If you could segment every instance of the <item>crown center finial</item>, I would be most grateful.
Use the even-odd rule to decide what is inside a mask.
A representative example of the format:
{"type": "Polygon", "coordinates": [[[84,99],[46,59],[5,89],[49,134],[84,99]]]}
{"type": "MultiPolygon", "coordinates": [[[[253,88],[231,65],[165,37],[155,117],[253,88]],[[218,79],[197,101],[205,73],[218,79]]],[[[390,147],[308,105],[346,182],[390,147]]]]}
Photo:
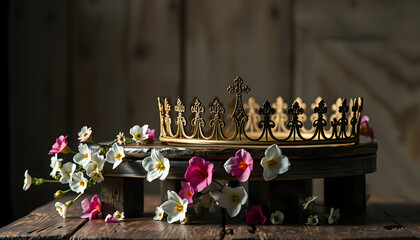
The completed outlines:
{"type": "Polygon", "coordinates": [[[252,90],[246,85],[243,85],[243,80],[239,77],[240,76],[236,77],[234,81],[234,85],[229,86],[227,90],[228,90],[228,92],[232,94],[235,93],[237,94],[235,95],[242,95],[242,93],[248,94],[247,93],[252,90]]]}

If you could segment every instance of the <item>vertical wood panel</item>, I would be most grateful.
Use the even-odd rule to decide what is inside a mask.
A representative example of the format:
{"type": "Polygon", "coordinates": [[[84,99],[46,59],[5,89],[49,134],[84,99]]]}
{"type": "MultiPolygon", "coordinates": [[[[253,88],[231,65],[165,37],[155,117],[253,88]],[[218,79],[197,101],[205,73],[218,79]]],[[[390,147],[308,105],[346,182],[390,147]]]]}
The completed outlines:
{"type": "Polygon", "coordinates": [[[23,174],[26,168],[33,177],[48,177],[50,172],[49,166],[50,162],[49,150],[58,135],[66,134],[69,114],[67,112],[68,101],[67,76],[68,66],[67,58],[68,54],[67,49],[68,40],[67,27],[67,1],[39,1],[35,2],[21,1],[10,1],[9,54],[9,71],[10,75],[9,98],[10,104],[9,121],[10,139],[11,197],[14,204],[14,218],[22,216],[41,204],[51,200],[56,186],[46,184],[40,187],[29,189],[26,193],[22,189],[23,174]]]}
{"type": "Polygon", "coordinates": [[[183,102],[188,106],[194,97],[199,97],[203,105],[207,107],[212,103],[214,97],[218,96],[222,101],[226,110],[226,115],[232,111],[227,108],[233,98],[226,90],[236,76],[241,76],[252,90],[245,99],[253,95],[261,105],[266,99],[273,103],[277,96],[281,95],[288,99],[291,95],[290,56],[291,52],[290,23],[290,2],[286,0],[274,1],[213,1],[186,1],[186,8],[187,15],[186,34],[186,98],[183,102]]]}
{"type": "Polygon", "coordinates": [[[311,101],[320,94],[330,105],[337,97],[364,97],[364,113],[370,116],[377,137],[375,141],[379,144],[377,173],[368,175],[366,179],[368,194],[383,195],[399,195],[420,200],[420,174],[420,153],[419,149],[420,119],[420,49],[419,45],[420,37],[419,16],[420,2],[407,0],[397,2],[393,1],[332,1],[326,0],[317,2],[300,0],[296,2],[295,20],[296,24],[296,94],[304,96],[311,101]]]}

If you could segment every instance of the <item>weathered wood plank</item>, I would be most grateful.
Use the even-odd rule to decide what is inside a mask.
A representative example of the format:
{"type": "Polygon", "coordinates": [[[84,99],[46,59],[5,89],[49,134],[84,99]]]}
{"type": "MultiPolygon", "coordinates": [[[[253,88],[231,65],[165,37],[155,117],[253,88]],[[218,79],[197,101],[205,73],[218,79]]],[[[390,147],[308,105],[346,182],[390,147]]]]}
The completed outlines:
{"type": "Polygon", "coordinates": [[[399,195],[420,200],[419,182],[420,160],[419,140],[420,128],[418,122],[420,122],[420,67],[419,54],[420,28],[418,24],[420,16],[417,12],[420,7],[420,2],[409,0],[396,1],[388,0],[381,1],[369,0],[365,1],[355,0],[336,1],[326,0],[317,1],[297,0],[295,6],[295,46],[296,51],[295,74],[295,94],[311,100],[321,95],[327,101],[342,97],[352,97],[363,96],[365,105],[363,113],[369,115],[381,150],[378,152],[379,170],[377,174],[367,176],[367,190],[382,195],[399,195]]]}
{"type": "Polygon", "coordinates": [[[281,95],[288,100],[291,95],[291,63],[290,59],[291,49],[291,1],[286,0],[274,1],[236,1],[211,0],[209,1],[186,1],[186,74],[185,103],[187,107],[194,97],[198,97],[204,106],[211,104],[215,96],[219,98],[227,109],[233,97],[226,93],[226,88],[232,84],[233,79],[237,76],[241,76],[252,91],[249,95],[254,96],[259,104],[266,100],[274,102],[275,98],[281,95]]]}
{"type": "Polygon", "coordinates": [[[58,201],[63,203],[74,198],[76,196],[70,195],[57,200],[53,201],[34,210],[28,215],[23,217],[8,225],[0,229],[0,239],[30,239],[34,238],[39,239],[67,239],[83,225],[88,221],[88,220],[80,218],[82,211],[80,203],[82,199],[78,199],[67,211],[66,218],[62,218],[56,211],[54,205],[58,201]]]}

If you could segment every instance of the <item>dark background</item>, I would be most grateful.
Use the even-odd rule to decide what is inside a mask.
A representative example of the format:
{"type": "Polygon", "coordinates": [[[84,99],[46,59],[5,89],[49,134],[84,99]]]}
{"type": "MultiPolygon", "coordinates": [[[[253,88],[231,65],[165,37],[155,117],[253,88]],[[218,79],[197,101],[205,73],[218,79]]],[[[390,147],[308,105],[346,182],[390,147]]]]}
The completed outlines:
{"type": "MultiPolygon", "coordinates": [[[[364,112],[370,116],[379,144],[377,173],[370,174],[367,179],[368,194],[400,196],[420,201],[420,6],[420,0],[345,0],[341,1],[331,0],[208,1],[176,0],[140,1],[86,0],[65,1],[47,0],[31,1],[3,1],[3,22],[6,35],[3,92],[3,109],[7,113],[4,138],[8,139],[2,161],[2,197],[6,204],[2,206],[2,225],[23,216],[38,206],[53,199],[52,194],[63,186],[53,184],[31,187],[26,193],[22,189],[24,172],[27,168],[32,176],[49,178],[51,157],[47,154],[58,135],[68,135],[69,145],[77,150],[77,134],[83,125],[92,127],[95,141],[110,141],[121,131],[128,135],[130,126],[147,123],[158,131],[157,96],[175,98],[179,95],[187,104],[197,95],[206,108],[215,96],[219,96],[226,107],[233,97],[225,91],[236,76],[241,76],[252,90],[250,94],[261,104],[265,99],[273,102],[277,96],[282,96],[290,105],[298,95],[307,103],[307,110],[317,96],[322,96],[330,106],[339,97],[365,97],[364,112]]],[[[157,193],[159,182],[147,183],[146,191],[151,194],[157,193]]]]}

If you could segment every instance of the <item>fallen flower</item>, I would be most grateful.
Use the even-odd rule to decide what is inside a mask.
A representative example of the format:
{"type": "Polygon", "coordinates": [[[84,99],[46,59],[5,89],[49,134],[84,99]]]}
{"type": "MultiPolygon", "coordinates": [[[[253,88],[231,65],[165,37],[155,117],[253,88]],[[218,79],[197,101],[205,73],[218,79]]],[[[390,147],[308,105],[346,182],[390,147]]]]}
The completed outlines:
{"type": "Polygon", "coordinates": [[[226,209],[228,213],[231,217],[235,217],[240,211],[241,210],[241,206],[245,204],[247,200],[248,196],[244,187],[240,186],[236,187],[237,188],[232,188],[226,185],[222,188],[221,194],[218,200],[218,204],[222,207],[226,209]]]}
{"type": "Polygon", "coordinates": [[[105,219],[105,222],[108,223],[117,223],[119,220],[112,215],[110,214],[108,214],[105,219]]]}
{"type": "Polygon", "coordinates": [[[310,215],[307,220],[307,223],[305,224],[309,225],[313,225],[314,226],[318,224],[319,220],[318,221],[318,216],[316,215],[310,215]]]}
{"type": "Polygon", "coordinates": [[[264,224],[266,220],[266,218],[262,212],[262,207],[259,205],[254,205],[251,210],[246,212],[246,223],[249,224],[257,224],[259,223],[264,224]]]}
{"type": "Polygon", "coordinates": [[[159,207],[156,207],[155,212],[155,217],[154,215],[153,220],[161,220],[163,217],[164,212],[161,206],[157,206],[159,207]]]}
{"type": "Polygon", "coordinates": [[[304,210],[308,210],[311,211],[313,206],[314,201],[317,199],[317,196],[311,196],[307,197],[305,201],[302,205],[302,206],[304,210]]]}
{"type": "Polygon", "coordinates": [[[125,216],[124,217],[124,212],[115,211],[113,214],[113,217],[119,221],[120,221],[124,220],[125,216]]]}
{"type": "Polygon", "coordinates": [[[360,128],[360,133],[362,136],[366,136],[371,138],[372,142],[374,138],[374,132],[372,127],[370,127],[369,122],[370,120],[368,116],[364,115],[361,119],[360,128]]]}
{"type": "Polygon", "coordinates": [[[153,143],[155,139],[155,129],[152,129],[148,128],[146,132],[146,133],[148,136],[147,140],[146,138],[146,143],[149,144],[153,143]]]}
{"type": "Polygon", "coordinates": [[[336,209],[332,208],[330,210],[330,214],[328,218],[328,223],[331,224],[337,223],[340,217],[339,210],[340,209],[336,209]]]}
{"type": "Polygon", "coordinates": [[[97,216],[99,217],[101,214],[102,206],[98,196],[95,194],[91,199],[87,198],[84,199],[81,203],[81,204],[83,211],[81,218],[87,218],[91,219],[97,216]]]}
{"type": "Polygon", "coordinates": [[[236,152],[235,157],[232,157],[227,160],[224,165],[225,170],[230,174],[238,179],[238,181],[243,182],[247,181],[253,168],[253,159],[250,154],[250,153],[243,149],[241,149],[236,152]]]}
{"type": "Polygon", "coordinates": [[[212,176],[214,171],[214,167],[213,163],[204,160],[203,158],[195,156],[189,160],[189,165],[186,171],[184,176],[186,180],[190,183],[195,192],[201,192],[205,187],[209,186],[212,181],[212,176]]]}
{"type": "Polygon", "coordinates": [[[66,217],[67,209],[72,205],[73,201],[69,201],[64,204],[60,202],[56,202],[55,205],[56,210],[59,214],[61,216],[64,218],[66,217]]]}
{"type": "Polygon", "coordinates": [[[147,129],[148,129],[148,125],[146,124],[141,127],[138,125],[136,125],[131,128],[130,129],[130,133],[132,136],[134,141],[139,144],[144,144],[148,138],[147,129]]]}
{"type": "Polygon", "coordinates": [[[184,199],[187,199],[189,204],[192,203],[193,203],[193,198],[192,198],[194,194],[195,193],[193,188],[191,186],[189,182],[181,181],[181,188],[182,188],[180,192],[179,191],[179,196],[184,199]]]}
{"type": "Polygon", "coordinates": [[[181,199],[177,193],[173,191],[169,191],[167,192],[168,196],[168,200],[161,205],[162,208],[164,212],[168,215],[167,219],[168,223],[174,223],[172,222],[183,220],[186,216],[188,201],[187,199],[181,199]]]}
{"type": "Polygon", "coordinates": [[[290,164],[289,160],[286,156],[282,155],[281,149],[275,144],[274,144],[265,150],[265,157],[263,157],[260,163],[260,164],[263,168],[263,176],[266,182],[273,179],[276,178],[278,174],[282,174],[288,171],[290,164]]]}
{"type": "Polygon", "coordinates": [[[282,224],[284,220],[284,214],[280,211],[275,211],[275,212],[271,214],[270,220],[272,223],[272,224],[276,225],[278,224],[282,224]]]}
{"type": "Polygon", "coordinates": [[[106,161],[112,164],[113,164],[113,166],[112,168],[114,169],[119,166],[122,162],[124,157],[125,157],[124,148],[120,146],[116,143],[114,143],[111,148],[106,154],[106,161]]]}
{"type": "Polygon", "coordinates": [[[165,180],[169,172],[170,168],[170,164],[169,160],[162,155],[158,150],[152,149],[151,154],[151,155],[147,157],[142,161],[142,165],[143,167],[147,172],[146,180],[150,182],[157,178],[161,180],[165,180]]]}

